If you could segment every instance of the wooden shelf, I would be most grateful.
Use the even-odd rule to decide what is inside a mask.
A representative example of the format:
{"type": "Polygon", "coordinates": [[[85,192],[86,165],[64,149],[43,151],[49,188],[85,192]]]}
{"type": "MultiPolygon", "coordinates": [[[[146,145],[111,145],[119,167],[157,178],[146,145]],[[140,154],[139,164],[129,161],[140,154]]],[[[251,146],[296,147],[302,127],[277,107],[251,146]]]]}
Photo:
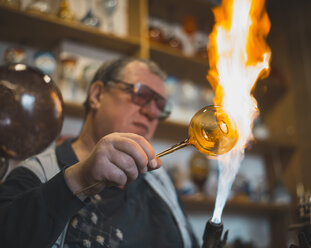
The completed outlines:
{"type": "Polygon", "coordinates": [[[209,33],[212,29],[214,22],[214,17],[212,13],[212,8],[217,6],[207,1],[201,0],[182,1],[178,0],[149,0],[149,16],[156,17],[163,20],[167,21],[169,23],[177,23],[182,25],[186,16],[190,16],[194,17],[195,21],[196,21],[197,29],[203,32],[209,33]]]}
{"type": "MultiPolygon", "coordinates": [[[[51,15],[43,15],[39,13],[32,13],[21,11],[11,7],[0,5],[0,32],[3,34],[1,39],[9,42],[13,42],[43,49],[55,49],[62,40],[70,40],[79,42],[93,46],[103,48],[128,55],[134,55],[139,53],[140,45],[140,38],[131,36],[123,38],[102,32],[98,29],[85,26],[77,22],[67,22],[51,15]]],[[[206,79],[208,68],[208,61],[202,58],[185,56],[181,51],[169,47],[155,42],[151,42],[150,47],[150,58],[154,60],[162,66],[170,75],[176,75],[181,79],[189,79],[200,85],[210,85],[206,79]]],[[[254,94],[258,102],[259,107],[263,114],[269,111],[278,100],[285,93],[287,88],[286,84],[272,77],[258,82],[254,90],[254,94]]],[[[198,4],[207,7],[212,5],[207,5],[203,1],[197,0],[198,4]]],[[[169,0],[173,3],[178,3],[174,0],[169,0]]]]}
{"type": "Polygon", "coordinates": [[[117,52],[123,53],[129,55],[133,55],[137,53],[140,47],[140,41],[138,37],[120,37],[110,34],[106,34],[98,29],[86,26],[78,22],[67,22],[55,16],[49,15],[45,15],[38,13],[21,11],[11,7],[0,5],[0,24],[1,40],[5,40],[9,42],[14,42],[25,45],[28,45],[42,49],[46,49],[53,50],[61,41],[66,40],[76,41],[85,44],[100,48],[108,49],[117,52]]]}
{"type": "MultiPolygon", "coordinates": [[[[226,204],[224,209],[224,213],[233,214],[231,213],[238,214],[258,216],[266,216],[285,215],[290,213],[294,210],[294,206],[291,204],[280,204],[257,202],[246,201],[234,200],[229,200],[226,204]]],[[[215,201],[214,199],[205,198],[193,196],[182,196],[181,199],[185,207],[186,211],[191,213],[198,212],[203,212],[212,213],[214,209],[215,201]]]]}
{"type": "Polygon", "coordinates": [[[209,85],[209,83],[206,79],[208,68],[208,61],[202,58],[198,57],[192,57],[184,55],[180,50],[168,47],[166,45],[154,42],[150,42],[150,58],[155,61],[164,68],[167,73],[171,75],[177,75],[179,79],[188,79],[193,81],[197,84],[202,85],[209,85]]]}
{"type": "MultiPolygon", "coordinates": [[[[168,47],[167,45],[162,44],[152,41],[150,44],[150,57],[164,68],[168,74],[177,75],[179,79],[188,79],[194,81],[198,85],[210,85],[206,78],[208,70],[208,60],[197,56],[189,57],[191,56],[185,56],[180,50],[168,47]]],[[[252,93],[256,99],[261,113],[264,116],[280,99],[287,92],[288,86],[278,74],[272,66],[271,74],[268,78],[258,81],[252,93]]]]}
{"type": "Polygon", "coordinates": [[[64,104],[64,115],[70,117],[78,118],[82,119],[84,116],[84,108],[82,103],[77,104],[79,103],[70,102],[66,101],[64,104]]]}

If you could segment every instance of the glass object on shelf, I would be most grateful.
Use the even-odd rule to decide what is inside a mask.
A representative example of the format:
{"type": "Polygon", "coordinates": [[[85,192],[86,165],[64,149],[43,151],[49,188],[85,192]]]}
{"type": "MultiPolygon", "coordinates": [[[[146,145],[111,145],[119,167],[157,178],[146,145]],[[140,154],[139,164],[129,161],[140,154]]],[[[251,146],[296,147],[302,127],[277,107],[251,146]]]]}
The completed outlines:
{"type": "Polygon", "coordinates": [[[201,47],[197,49],[196,50],[196,55],[204,59],[208,59],[208,56],[206,47],[201,47]]]}
{"type": "Polygon", "coordinates": [[[79,98],[79,103],[81,98],[83,101],[86,97],[88,87],[96,72],[99,67],[100,64],[98,63],[89,63],[85,65],[84,65],[81,70],[80,75],[77,82],[78,82],[78,87],[77,98],[79,98]]]}
{"type": "Polygon", "coordinates": [[[168,37],[167,41],[166,41],[169,46],[170,47],[176,49],[181,50],[183,49],[183,45],[182,43],[176,36],[172,35],[168,37]]]}
{"type": "Polygon", "coordinates": [[[200,57],[204,59],[208,59],[207,47],[209,42],[209,39],[207,34],[200,32],[196,32],[194,35],[194,44],[195,54],[200,57]]]}
{"type": "Polygon", "coordinates": [[[75,101],[77,89],[77,83],[75,71],[78,59],[76,58],[78,57],[72,56],[70,56],[72,55],[61,58],[61,73],[60,88],[62,93],[65,100],[71,101],[75,101]]]}
{"type": "Polygon", "coordinates": [[[100,25],[100,19],[94,14],[92,6],[93,2],[92,0],[87,0],[88,8],[86,15],[81,19],[81,23],[84,23],[82,24],[92,27],[96,27],[97,29],[100,25]]]}
{"type": "Polygon", "coordinates": [[[54,72],[56,68],[56,60],[54,56],[51,52],[45,51],[40,51],[34,54],[34,66],[35,66],[41,70],[46,74],[51,76],[54,72]]]}
{"type": "Polygon", "coordinates": [[[168,18],[167,17],[167,22],[163,22],[162,27],[163,32],[164,30],[165,38],[165,44],[166,44],[170,47],[178,50],[182,50],[183,46],[180,35],[180,29],[181,29],[179,24],[176,24],[176,11],[177,7],[175,4],[169,3],[166,8],[165,14],[168,18]]]}
{"type": "Polygon", "coordinates": [[[269,131],[265,123],[261,120],[260,115],[256,120],[255,118],[253,132],[254,138],[258,139],[259,140],[265,140],[269,138],[269,131]]]}
{"type": "Polygon", "coordinates": [[[49,1],[47,0],[32,0],[26,9],[28,11],[32,11],[42,13],[51,13],[51,5],[49,1]]]}
{"type": "Polygon", "coordinates": [[[17,47],[9,47],[5,50],[4,57],[4,61],[6,64],[15,63],[25,63],[26,61],[27,56],[25,51],[23,48],[17,47]]]}
{"type": "Polygon", "coordinates": [[[17,8],[20,8],[21,6],[21,1],[19,0],[1,0],[0,3],[6,5],[17,8]]]}
{"type": "Polygon", "coordinates": [[[248,180],[244,175],[240,174],[238,174],[232,186],[231,192],[229,198],[229,199],[233,198],[240,201],[248,201],[252,198],[250,197],[251,193],[250,184],[248,180]]]}
{"type": "Polygon", "coordinates": [[[189,165],[190,177],[193,183],[196,185],[197,189],[197,193],[202,194],[204,194],[204,187],[208,177],[210,169],[209,162],[209,160],[203,154],[196,152],[191,157],[189,165]]]}
{"type": "Polygon", "coordinates": [[[163,30],[165,35],[165,39],[164,43],[168,45],[170,47],[175,49],[182,50],[183,49],[183,45],[181,40],[180,37],[180,28],[179,26],[175,24],[171,24],[163,22],[162,26],[162,30],[163,30]]]}
{"type": "Polygon", "coordinates": [[[68,0],[62,0],[60,4],[60,6],[57,16],[64,20],[69,21],[73,21],[75,20],[75,16],[72,10],[70,9],[68,0]]]}
{"type": "Polygon", "coordinates": [[[182,28],[184,40],[183,38],[183,51],[185,54],[190,56],[194,54],[195,52],[195,47],[194,36],[197,29],[197,25],[195,20],[193,16],[189,15],[184,18],[182,28]]]}
{"type": "Polygon", "coordinates": [[[106,18],[104,19],[107,23],[107,31],[112,33],[115,31],[114,20],[113,18],[116,12],[116,11],[118,4],[118,0],[102,0],[103,11],[106,18]]]}
{"type": "Polygon", "coordinates": [[[190,36],[193,36],[197,29],[197,25],[195,20],[193,16],[189,15],[185,17],[183,21],[183,28],[186,33],[190,36]]]}
{"type": "Polygon", "coordinates": [[[284,185],[282,181],[278,181],[274,189],[273,194],[273,200],[275,203],[282,204],[289,204],[292,200],[291,194],[289,192],[284,185]]]}
{"type": "Polygon", "coordinates": [[[252,192],[251,190],[251,198],[253,201],[262,202],[269,202],[270,200],[270,196],[267,183],[266,182],[264,179],[261,179],[260,182],[256,188],[253,188],[252,192]]]}
{"type": "Polygon", "coordinates": [[[159,42],[160,43],[164,43],[165,40],[164,33],[161,27],[161,21],[153,18],[149,18],[149,39],[153,41],[159,42]]]}
{"type": "Polygon", "coordinates": [[[177,78],[171,75],[169,75],[165,80],[165,84],[167,96],[168,100],[169,98],[173,106],[178,106],[179,102],[179,82],[177,78]]]}
{"type": "Polygon", "coordinates": [[[283,176],[283,167],[282,169],[283,164],[281,158],[280,151],[276,148],[271,147],[272,166],[273,166],[275,177],[275,186],[272,193],[272,201],[276,203],[283,204],[287,204],[291,202],[292,201],[292,197],[290,193],[285,186],[283,176]]]}
{"type": "Polygon", "coordinates": [[[189,145],[193,145],[197,150],[204,154],[212,156],[221,155],[226,153],[232,149],[235,145],[238,139],[237,127],[233,121],[229,119],[229,118],[225,111],[221,107],[217,106],[207,106],[198,111],[193,117],[188,128],[188,138],[181,142],[171,147],[166,150],[159,153],[155,156],[161,157],[168,154],[185,147],[189,145]]]}
{"type": "MultiPolygon", "coordinates": [[[[202,107],[200,100],[200,94],[199,89],[192,81],[188,80],[183,80],[181,83],[181,94],[180,98],[181,98],[180,104],[183,109],[187,112],[191,112],[192,116],[196,111],[196,110],[202,107]]],[[[206,104],[202,105],[204,106],[208,105],[206,104]]]]}

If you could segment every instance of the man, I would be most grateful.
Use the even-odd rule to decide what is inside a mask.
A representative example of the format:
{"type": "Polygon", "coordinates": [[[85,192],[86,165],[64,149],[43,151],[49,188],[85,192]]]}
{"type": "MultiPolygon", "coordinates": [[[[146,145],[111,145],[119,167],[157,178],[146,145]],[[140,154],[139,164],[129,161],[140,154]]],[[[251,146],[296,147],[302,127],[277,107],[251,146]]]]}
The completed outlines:
{"type": "Polygon", "coordinates": [[[55,247],[198,247],[189,224],[182,211],[175,191],[167,175],[161,166],[161,160],[157,158],[149,141],[153,135],[159,121],[168,116],[163,73],[155,64],[146,60],[126,58],[104,64],[97,72],[90,86],[86,106],[86,115],[84,124],[78,138],[74,140],[69,140],[54,149],[50,149],[35,157],[23,162],[21,166],[14,170],[0,188],[0,243],[10,247],[50,247],[56,240],[55,247]]]}

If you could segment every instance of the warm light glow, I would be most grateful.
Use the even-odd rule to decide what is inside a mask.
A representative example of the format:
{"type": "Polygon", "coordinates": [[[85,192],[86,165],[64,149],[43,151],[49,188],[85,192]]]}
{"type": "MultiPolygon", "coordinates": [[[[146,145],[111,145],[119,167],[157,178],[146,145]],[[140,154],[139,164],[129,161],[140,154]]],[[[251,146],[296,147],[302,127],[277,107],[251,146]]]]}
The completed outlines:
{"type": "Polygon", "coordinates": [[[217,197],[213,220],[219,222],[224,205],[244,154],[244,150],[248,142],[253,138],[252,133],[253,122],[259,113],[256,99],[250,94],[258,78],[268,75],[271,54],[270,49],[266,43],[265,39],[270,29],[270,22],[264,4],[265,0],[222,0],[222,5],[214,9],[215,23],[212,33],[210,35],[210,43],[208,47],[208,52],[210,68],[207,77],[215,92],[214,105],[221,106],[228,115],[230,119],[236,123],[238,132],[238,140],[234,148],[228,153],[217,157],[220,172],[217,197]]]}
{"type": "Polygon", "coordinates": [[[61,99],[60,99],[58,94],[54,91],[50,91],[50,94],[51,98],[54,103],[54,113],[57,118],[60,118],[63,113],[63,105],[61,99]]]}
{"type": "Polygon", "coordinates": [[[270,22],[264,7],[264,0],[223,0],[223,4],[213,10],[215,17],[215,25],[213,31],[210,36],[210,43],[208,49],[210,68],[207,77],[215,91],[214,104],[223,107],[229,116],[236,122],[239,135],[238,141],[234,149],[242,151],[252,137],[252,130],[253,122],[258,114],[257,103],[251,92],[257,80],[261,76],[266,75],[269,70],[269,63],[271,55],[270,49],[266,43],[265,40],[270,28],[270,22]]]}

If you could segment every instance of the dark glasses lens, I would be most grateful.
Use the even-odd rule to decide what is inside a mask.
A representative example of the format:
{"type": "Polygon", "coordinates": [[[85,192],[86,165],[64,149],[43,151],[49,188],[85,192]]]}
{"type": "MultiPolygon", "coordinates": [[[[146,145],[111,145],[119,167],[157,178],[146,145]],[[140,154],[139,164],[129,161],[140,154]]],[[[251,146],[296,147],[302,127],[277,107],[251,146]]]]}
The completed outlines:
{"type": "Polygon", "coordinates": [[[159,110],[160,114],[159,119],[162,120],[166,119],[170,114],[171,112],[171,107],[169,103],[160,95],[147,86],[143,84],[139,83],[135,84],[130,84],[126,82],[119,80],[112,79],[112,81],[108,82],[107,85],[111,87],[112,85],[117,83],[121,84],[124,86],[123,90],[124,90],[131,94],[132,102],[140,106],[144,106],[153,100],[154,100],[158,110],[159,110]]]}
{"type": "Polygon", "coordinates": [[[170,113],[170,112],[167,101],[161,96],[155,92],[147,86],[140,83],[139,83],[135,85],[133,90],[132,97],[133,102],[141,106],[147,105],[150,101],[154,100],[157,107],[160,112],[161,112],[160,119],[164,119],[168,117],[170,113]]]}

